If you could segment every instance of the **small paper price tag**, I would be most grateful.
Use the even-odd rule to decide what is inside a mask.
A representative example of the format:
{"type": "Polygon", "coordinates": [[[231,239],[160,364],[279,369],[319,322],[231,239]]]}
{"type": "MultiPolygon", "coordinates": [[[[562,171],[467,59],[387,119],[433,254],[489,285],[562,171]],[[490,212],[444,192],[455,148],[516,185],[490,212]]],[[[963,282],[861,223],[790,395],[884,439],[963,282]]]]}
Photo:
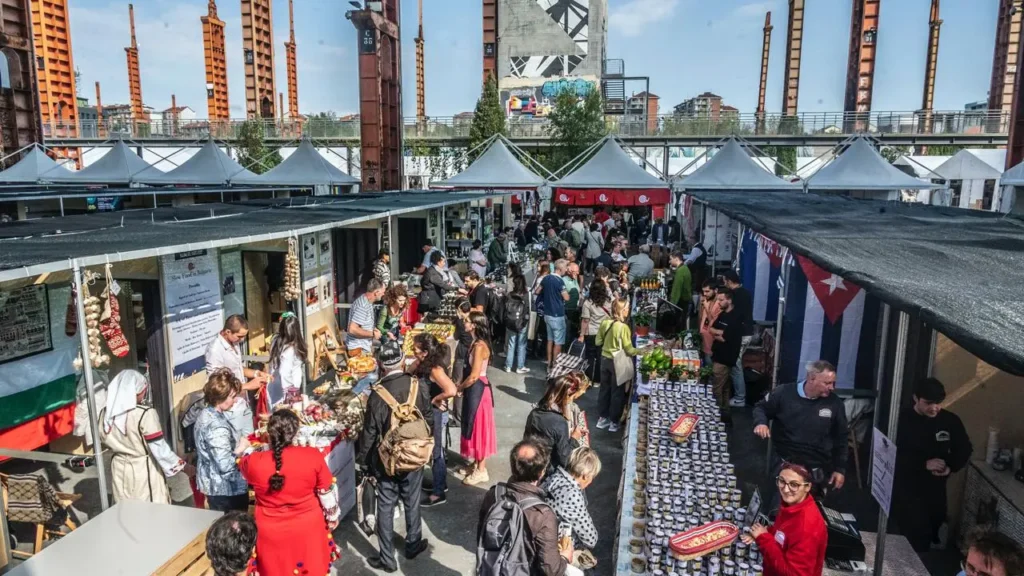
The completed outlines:
{"type": "Polygon", "coordinates": [[[109,286],[109,290],[112,295],[118,296],[121,290],[119,285],[116,280],[112,280],[109,286]]]}

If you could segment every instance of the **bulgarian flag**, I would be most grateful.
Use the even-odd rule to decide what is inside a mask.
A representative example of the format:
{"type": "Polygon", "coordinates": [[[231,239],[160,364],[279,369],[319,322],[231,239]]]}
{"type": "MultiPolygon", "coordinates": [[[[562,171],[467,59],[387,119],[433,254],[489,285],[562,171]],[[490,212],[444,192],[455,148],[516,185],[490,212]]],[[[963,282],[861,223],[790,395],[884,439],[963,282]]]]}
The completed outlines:
{"type": "Polygon", "coordinates": [[[70,286],[49,290],[50,330],[52,350],[9,361],[0,367],[0,448],[33,450],[72,432],[74,417],[77,379],[73,364],[78,350],[79,336],[66,336],[64,315],[70,294],[70,286]]]}

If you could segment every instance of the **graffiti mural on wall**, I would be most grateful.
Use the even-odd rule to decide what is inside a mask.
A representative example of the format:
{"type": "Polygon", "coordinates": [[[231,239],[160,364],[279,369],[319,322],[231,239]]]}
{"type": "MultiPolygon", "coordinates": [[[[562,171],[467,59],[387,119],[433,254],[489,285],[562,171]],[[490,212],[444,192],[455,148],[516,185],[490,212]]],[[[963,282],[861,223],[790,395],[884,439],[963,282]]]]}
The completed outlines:
{"type": "Polygon", "coordinates": [[[575,54],[548,56],[514,56],[510,58],[511,76],[519,78],[548,78],[571,75],[589,52],[588,35],[589,26],[590,0],[535,0],[538,4],[568,37],[572,40],[576,47],[575,54]]]}
{"type": "Polygon", "coordinates": [[[581,99],[596,88],[596,82],[581,78],[561,78],[546,81],[539,85],[500,89],[500,97],[508,117],[543,117],[550,113],[553,108],[556,98],[562,91],[569,91],[581,99]]]}

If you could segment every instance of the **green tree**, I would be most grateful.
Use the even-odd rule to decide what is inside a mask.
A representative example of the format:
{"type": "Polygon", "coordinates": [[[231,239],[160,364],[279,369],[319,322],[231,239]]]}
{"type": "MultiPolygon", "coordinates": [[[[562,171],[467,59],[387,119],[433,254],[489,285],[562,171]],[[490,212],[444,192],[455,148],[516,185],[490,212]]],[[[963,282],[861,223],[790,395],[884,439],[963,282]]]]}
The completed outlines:
{"type": "Polygon", "coordinates": [[[907,147],[893,146],[882,146],[879,150],[880,155],[884,158],[891,164],[895,163],[899,158],[905,155],[911,154],[912,152],[911,148],[907,147]]]}
{"type": "Polygon", "coordinates": [[[602,102],[598,90],[592,90],[581,100],[574,92],[566,90],[556,96],[554,109],[549,113],[547,130],[551,141],[551,153],[548,157],[548,167],[553,170],[559,168],[583,152],[607,133],[602,102]]]}
{"type": "Polygon", "coordinates": [[[263,122],[257,120],[247,120],[238,127],[238,142],[237,147],[239,163],[256,174],[262,174],[281,163],[282,159],[277,149],[270,147],[266,144],[263,122]]]}
{"type": "Polygon", "coordinates": [[[954,145],[928,145],[925,151],[925,155],[932,156],[951,156],[964,149],[966,146],[954,145]]]}
{"type": "MultiPolygon", "coordinates": [[[[475,148],[480,144],[498,133],[507,135],[507,128],[505,112],[499,97],[497,81],[493,75],[489,75],[484,82],[481,95],[477,102],[470,130],[470,141],[469,145],[471,150],[475,148]]],[[[469,158],[470,163],[484,150],[474,150],[469,158]]]]}
{"type": "Polygon", "coordinates": [[[792,146],[766,146],[762,148],[764,153],[776,159],[775,172],[777,176],[784,177],[796,172],[797,168],[797,148],[792,146]]]}

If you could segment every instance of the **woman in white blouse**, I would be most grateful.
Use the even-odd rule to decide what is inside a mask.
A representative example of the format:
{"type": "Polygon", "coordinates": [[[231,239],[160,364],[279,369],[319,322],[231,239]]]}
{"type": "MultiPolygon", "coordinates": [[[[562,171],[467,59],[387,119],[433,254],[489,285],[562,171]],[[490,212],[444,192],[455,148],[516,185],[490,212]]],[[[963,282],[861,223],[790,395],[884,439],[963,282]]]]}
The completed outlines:
{"type": "Polygon", "coordinates": [[[266,389],[267,404],[268,411],[272,411],[273,407],[284,399],[290,390],[301,391],[303,383],[304,367],[307,356],[307,349],[298,319],[293,312],[284,312],[281,316],[277,333],[274,337],[271,346],[269,367],[270,367],[271,380],[266,389]]]}

